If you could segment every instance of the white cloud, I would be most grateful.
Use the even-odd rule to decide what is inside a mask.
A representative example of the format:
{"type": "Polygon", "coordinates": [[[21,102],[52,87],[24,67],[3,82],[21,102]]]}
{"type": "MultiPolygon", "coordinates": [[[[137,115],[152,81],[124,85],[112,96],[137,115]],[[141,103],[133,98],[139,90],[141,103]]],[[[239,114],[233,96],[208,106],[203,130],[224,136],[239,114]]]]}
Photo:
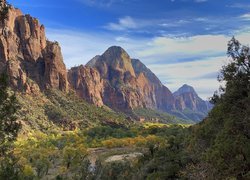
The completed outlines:
{"type": "Polygon", "coordinates": [[[51,40],[55,40],[59,42],[61,46],[63,55],[67,68],[69,68],[76,65],[84,64],[90,60],[93,57],[98,54],[103,52],[109,43],[108,38],[102,38],[102,37],[107,37],[107,35],[102,35],[95,36],[90,33],[82,33],[74,31],[67,30],[63,30],[47,29],[47,37],[51,40]]]}
{"type": "Polygon", "coordinates": [[[207,2],[209,0],[193,0],[198,3],[207,2]]]}
{"type": "MultiPolygon", "coordinates": [[[[158,57],[158,61],[161,56],[164,60],[164,57],[183,58],[188,58],[198,56],[212,56],[220,54],[226,54],[227,46],[228,41],[230,40],[231,36],[221,35],[197,35],[199,36],[185,37],[178,38],[166,37],[157,37],[148,43],[143,50],[139,51],[136,55],[141,58],[149,61],[155,58],[153,57],[158,57]]],[[[250,44],[250,30],[239,32],[239,33],[235,35],[238,40],[243,44],[250,44]]],[[[166,59],[164,63],[168,63],[168,59],[166,59]]]]}
{"type": "Polygon", "coordinates": [[[116,3],[119,3],[125,1],[123,0],[75,0],[78,1],[88,6],[103,7],[109,7],[116,3]]]}
{"type": "Polygon", "coordinates": [[[249,45],[250,43],[250,27],[245,27],[247,28],[243,28],[235,34],[236,39],[240,41],[242,43],[240,44],[249,45]]]}
{"type": "Polygon", "coordinates": [[[128,16],[122,18],[120,18],[118,23],[110,23],[106,26],[104,27],[110,30],[115,30],[119,31],[123,30],[132,29],[138,28],[138,23],[136,23],[134,19],[128,16]]]}
{"type": "Polygon", "coordinates": [[[248,14],[244,14],[240,16],[241,19],[250,21],[250,13],[246,13],[248,14]]]}
{"type": "Polygon", "coordinates": [[[212,53],[225,52],[227,44],[229,37],[221,35],[198,35],[200,36],[184,37],[179,38],[163,37],[157,37],[152,40],[145,49],[137,54],[141,57],[145,57],[157,55],[157,56],[161,55],[178,54],[193,54],[212,53]]]}
{"type": "Polygon", "coordinates": [[[123,36],[119,36],[114,39],[118,42],[127,42],[131,41],[131,39],[123,36]]]}
{"type": "Polygon", "coordinates": [[[233,8],[246,9],[250,9],[250,4],[248,3],[234,3],[234,4],[227,6],[233,8]]]}
{"type": "Polygon", "coordinates": [[[162,20],[163,22],[158,25],[165,28],[172,27],[176,27],[186,24],[191,23],[187,20],[184,20],[182,19],[180,20],[173,21],[169,22],[171,21],[165,22],[164,21],[165,20],[162,20]]]}
{"type": "Polygon", "coordinates": [[[200,17],[193,19],[198,22],[208,22],[210,20],[208,18],[204,17],[200,17]]]}
{"type": "Polygon", "coordinates": [[[119,31],[134,30],[138,30],[135,32],[144,32],[144,33],[149,29],[163,28],[163,29],[171,27],[177,27],[185,25],[189,23],[191,23],[191,21],[186,19],[179,19],[171,20],[162,18],[156,19],[137,19],[129,16],[125,16],[118,19],[118,22],[111,22],[104,26],[104,28],[113,31],[119,31]]]}

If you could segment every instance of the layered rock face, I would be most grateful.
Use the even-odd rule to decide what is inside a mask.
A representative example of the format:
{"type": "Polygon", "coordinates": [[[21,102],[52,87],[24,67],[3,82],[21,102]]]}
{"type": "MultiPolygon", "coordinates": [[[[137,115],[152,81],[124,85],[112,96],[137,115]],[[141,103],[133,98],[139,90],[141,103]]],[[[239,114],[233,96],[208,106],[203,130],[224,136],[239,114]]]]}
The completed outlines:
{"type": "Polygon", "coordinates": [[[38,20],[28,15],[23,15],[21,11],[10,6],[9,7],[7,18],[0,22],[0,71],[2,72],[6,70],[10,77],[11,83],[14,88],[28,92],[34,92],[48,88],[57,88],[64,91],[67,91],[68,87],[66,66],[64,65],[60,47],[56,42],[46,41],[45,30],[44,26],[39,24],[38,20]]]}
{"type": "Polygon", "coordinates": [[[112,46],[103,55],[94,57],[85,67],[81,66],[77,68],[72,68],[69,72],[69,81],[71,85],[77,92],[81,96],[93,103],[99,102],[96,104],[100,105],[104,104],[113,109],[124,110],[131,110],[138,107],[156,109],[167,111],[174,108],[174,97],[167,87],[163,86],[157,77],[143,64],[139,60],[131,59],[127,53],[120,47],[112,46]],[[89,88],[87,84],[90,84],[87,79],[92,79],[95,88],[89,88]],[[96,98],[88,98],[89,94],[93,95],[97,94],[96,98]],[[85,73],[94,71],[96,73],[85,73]],[[82,71],[84,73],[78,73],[82,71]]]}
{"type": "Polygon", "coordinates": [[[104,85],[104,81],[100,76],[99,72],[95,69],[84,66],[80,65],[82,66],[71,68],[68,72],[68,79],[73,90],[74,89],[78,95],[82,98],[86,100],[90,103],[92,103],[98,106],[104,106],[103,102],[102,97],[103,99],[104,85]]]}

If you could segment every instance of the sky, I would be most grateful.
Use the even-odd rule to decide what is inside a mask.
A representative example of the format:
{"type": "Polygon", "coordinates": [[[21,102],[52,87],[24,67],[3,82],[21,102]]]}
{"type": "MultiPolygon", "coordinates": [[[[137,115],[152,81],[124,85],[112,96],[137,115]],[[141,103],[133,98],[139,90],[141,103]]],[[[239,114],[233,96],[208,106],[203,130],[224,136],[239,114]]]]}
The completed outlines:
{"type": "Polygon", "coordinates": [[[29,0],[25,1],[17,0],[9,0],[8,2],[20,9],[26,14],[29,14],[39,19],[40,23],[45,25],[48,40],[58,41],[61,45],[65,63],[68,69],[76,65],[85,64],[96,55],[100,55],[109,47],[115,45],[123,47],[128,53],[130,57],[139,59],[158,76],[161,81],[165,85],[173,92],[184,84],[188,84],[194,87],[201,98],[208,99],[218,89],[220,84],[217,81],[217,77],[222,65],[225,65],[229,60],[226,54],[227,48],[227,43],[234,35],[244,46],[250,43],[250,0],[52,0],[29,0]]]}

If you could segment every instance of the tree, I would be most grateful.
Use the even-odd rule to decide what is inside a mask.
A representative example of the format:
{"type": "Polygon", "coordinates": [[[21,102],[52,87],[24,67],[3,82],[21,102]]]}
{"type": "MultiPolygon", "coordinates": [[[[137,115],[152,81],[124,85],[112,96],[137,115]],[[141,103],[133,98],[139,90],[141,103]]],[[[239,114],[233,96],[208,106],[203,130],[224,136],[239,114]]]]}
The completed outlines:
{"type": "Polygon", "coordinates": [[[16,138],[19,130],[21,126],[17,121],[16,113],[19,107],[16,97],[14,93],[11,94],[10,90],[8,86],[8,79],[6,74],[2,74],[1,76],[0,74],[0,179],[15,179],[19,176],[21,167],[17,164],[18,160],[14,157],[12,152],[8,151],[11,146],[10,145],[16,138]]]}
{"type": "Polygon", "coordinates": [[[219,77],[219,81],[224,81],[226,86],[220,89],[221,93],[214,95],[213,99],[212,99],[215,105],[207,118],[199,124],[193,127],[193,137],[191,142],[195,142],[192,150],[196,152],[196,157],[199,152],[203,152],[201,154],[202,159],[198,160],[199,164],[195,167],[206,167],[208,176],[212,179],[226,179],[230,178],[243,179],[250,179],[250,140],[250,91],[250,51],[249,46],[241,45],[240,42],[233,37],[228,43],[228,49],[227,53],[230,60],[228,64],[222,67],[221,73],[219,77]]]}
{"type": "Polygon", "coordinates": [[[14,93],[11,94],[8,87],[8,79],[6,74],[2,74],[1,76],[0,74],[0,151],[1,149],[0,154],[1,155],[5,154],[6,148],[6,144],[16,139],[19,130],[21,126],[21,125],[18,121],[17,123],[17,118],[16,114],[19,107],[16,97],[14,93]]]}
{"type": "Polygon", "coordinates": [[[250,126],[250,50],[249,46],[242,45],[240,42],[233,37],[228,43],[228,51],[227,53],[231,60],[231,62],[227,65],[222,68],[221,75],[219,79],[226,82],[226,88],[222,88],[223,93],[219,99],[219,103],[223,108],[223,114],[229,114],[231,121],[225,122],[226,127],[230,128],[234,135],[238,134],[243,136],[245,138],[250,139],[250,130],[249,132],[250,126]]]}
{"type": "MultiPolygon", "coordinates": [[[[240,42],[233,37],[228,43],[228,49],[227,53],[231,60],[229,64],[222,67],[221,74],[219,77],[219,81],[225,81],[226,83],[226,88],[221,88],[222,91],[226,97],[233,96],[236,100],[248,97],[250,88],[250,50],[248,46],[241,45],[240,42]]],[[[233,98],[229,98],[228,100],[229,100],[233,98]]]]}

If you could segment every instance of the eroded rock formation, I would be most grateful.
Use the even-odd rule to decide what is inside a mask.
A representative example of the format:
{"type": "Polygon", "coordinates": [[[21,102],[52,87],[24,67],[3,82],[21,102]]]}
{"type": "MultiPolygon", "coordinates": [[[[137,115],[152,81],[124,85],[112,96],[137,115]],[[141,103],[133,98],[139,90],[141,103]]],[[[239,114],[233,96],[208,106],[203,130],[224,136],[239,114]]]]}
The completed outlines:
{"type": "Polygon", "coordinates": [[[57,42],[51,42],[46,39],[44,26],[40,24],[38,20],[28,15],[23,15],[21,11],[9,5],[7,17],[0,24],[0,70],[2,71],[7,70],[13,87],[26,92],[30,92],[42,90],[49,88],[57,88],[64,91],[68,91],[67,72],[63,60],[60,47],[57,42]]]}

